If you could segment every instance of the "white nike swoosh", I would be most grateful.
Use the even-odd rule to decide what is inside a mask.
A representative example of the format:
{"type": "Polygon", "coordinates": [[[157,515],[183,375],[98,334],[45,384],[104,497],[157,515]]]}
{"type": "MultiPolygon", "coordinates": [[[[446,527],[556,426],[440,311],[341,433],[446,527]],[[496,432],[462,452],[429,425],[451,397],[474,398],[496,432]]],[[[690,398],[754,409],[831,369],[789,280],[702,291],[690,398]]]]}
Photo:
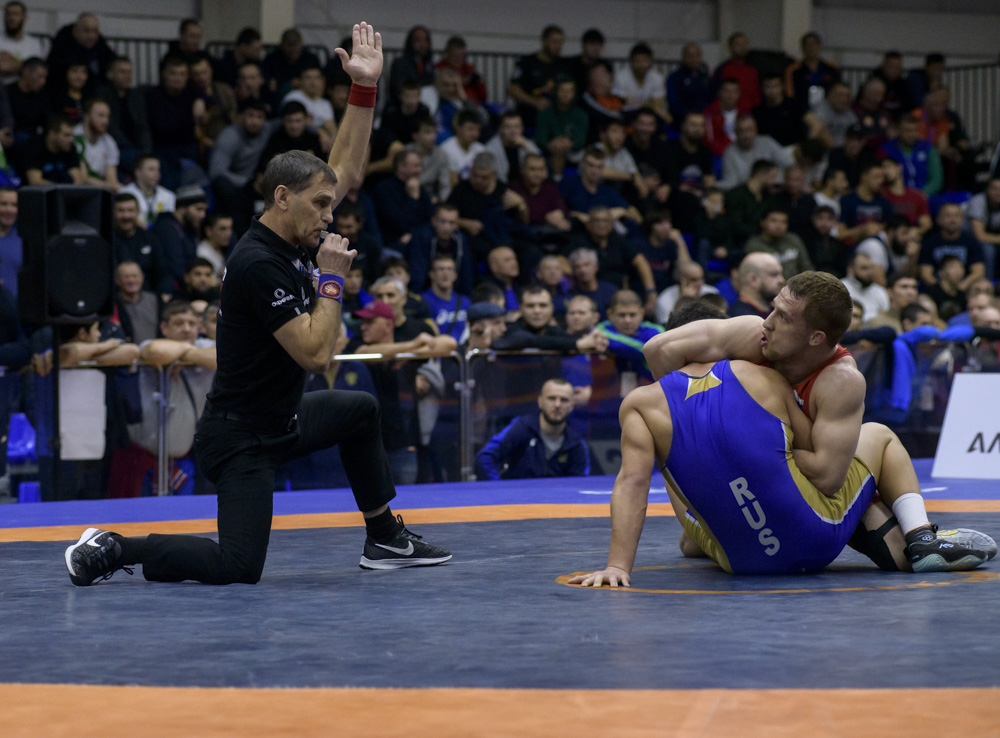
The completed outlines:
{"type": "Polygon", "coordinates": [[[414,552],[414,547],[412,541],[408,543],[406,548],[398,548],[383,544],[374,544],[377,546],[399,555],[408,556],[414,552]]]}
{"type": "Polygon", "coordinates": [[[87,545],[88,544],[92,546],[101,548],[102,544],[96,542],[96,537],[87,541],[87,545]]]}

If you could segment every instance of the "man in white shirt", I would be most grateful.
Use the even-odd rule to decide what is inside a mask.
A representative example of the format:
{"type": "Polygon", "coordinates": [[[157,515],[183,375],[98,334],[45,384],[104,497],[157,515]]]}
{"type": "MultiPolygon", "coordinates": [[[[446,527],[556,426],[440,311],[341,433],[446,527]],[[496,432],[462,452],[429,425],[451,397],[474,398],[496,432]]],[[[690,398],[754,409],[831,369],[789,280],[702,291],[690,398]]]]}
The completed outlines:
{"type": "Polygon", "coordinates": [[[858,301],[864,308],[863,320],[866,324],[881,312],[889,310],[890,306],[890,301],[887,289],[874,281],[875,270],[872,261],[866,254],[856,251],[849,261],[847,269],[848,275],[842,279],[852,299],[858,301]]]}
{"type": "Polygon", "coordinates": [[[625,146],[626,136],[625,124],[621,121],[610,120],[605,123],[600,133],[600,141],[594,145],[605,153],[603,176],[604,180],[620,191],[627,184],[631,183],[634,187],[640,198],[645,199],[649,193],[649,187],[646,181],[640,174],[635,159],[625,146]]]}
{"type": "Polygon", "coordinates": [[[221,280],[225,267],[225,253],[231,244],[233,233],[233,218],[225,213],[214,212],[206,216],[203,225],[204,239],[197,245],[196,256],[203,258],[211,263],[217,277],[221,280]]]}
{"type": "Polygon", "coordinates": [[[27,35],[24,30],[27,13],[25,4],[16,0],[12,0],[4,5],[4,33],[0,35],[0,81],[5,85],[17,80],[22,62],[31,57],[43,58],[43,54],[40,42],[34,37],[27,35]]]}
{"type": "Polygon", "coordinates": [[[662,291],[657,298],[655,312],[657,323],[666,324],[676,304],[681,297],[691,297],[695,298],[708,294],[718,294],[718,289],[705,283],[704,271],[700,264],[694,261],[688,261],[677,267],[678,282],[662,291]]]}
{"type": "Polygon", "coordinates": [[[754,161],[767,160],[774,162],[779,170],[779,176],[783,176],[783,170],[795,164],[794,156],[786,148],[779,145],[772,137],[758,134],[757,124],[751,115],[739,115],[736,123],[735,142],[726,149],[722,157],[723,169],[723,176],[718,185],[720,189],[728,190],[745,183],[749,178],[754,161]]]}
{"type": "Polygon", "coordinates": [[[522,180],[520,167],[526,157],[530,154],[539,154],[540,150],[534,142],[524,136],[524,128],[522,120],[519,114],[513,111],[507,111],[501,117],[497,133],[484,145],[487,151],[495,155],[497,162],[497,175],[500,180],[507,183],[522,180]]]}
{"type": "Polygon", "coordinates": [[[319,136],[323,150],[328,151],[332,145],[333,140],[336,136],[337,130],[332,103],[324,97],[326,86],[326,79],[323,70],[318,67],[309,67],[301,71],[299,79],[299,89],[289,92],[282,101],[282,106],[293,100],[301,103],[305,106],[310,119],[310,130],[314,130],[319,136]]]}
{"type": "Polygon", "coordinates": [[[135,196],[140,206],[139,224],[145,228],[150,228],[161,213],[175,211],[175,194],[160,185],[160,162],[155,156],[145,155],[137,158],[135,162],[133,174],[134,178],[133,182],[121,188],[120,192],[129,193],[135,196]]]}
{"type": "Polygon", "coordinates": [[[653,68],[653,53],[648,44],[641,42],[632,47],[629,56],[628,66],[618,70],[614,77],[613,94],[623,98],[628,109],[647,107],[653,109],[663,122],[670,123],[671,118],[666,109],[665,98],[665,77],[653,68]]]}
{"type": "Polygon", "coordinates": [[[455,135],[445,140],[440,146],[448,161],[448,168],[442,174],[439,184],[439,196],[442,201],[446,199],[460,179],[468,179],[473,161],[478,154],[487,150],[478,140],[481,130],[481,126],[478,116],[470,111],[461,111],[456,115],[454,128],[455,135]]]}
{"type": "Polygon", "coordinates": [[[100,99],[94,98],[87,102],[82,122],[74,128],[74,141],[85,172],[85,184],[117,192],[121,187],[117,171],[120,160],[119,146],[108,132],[110,109],[107,103],[100,99]]]}

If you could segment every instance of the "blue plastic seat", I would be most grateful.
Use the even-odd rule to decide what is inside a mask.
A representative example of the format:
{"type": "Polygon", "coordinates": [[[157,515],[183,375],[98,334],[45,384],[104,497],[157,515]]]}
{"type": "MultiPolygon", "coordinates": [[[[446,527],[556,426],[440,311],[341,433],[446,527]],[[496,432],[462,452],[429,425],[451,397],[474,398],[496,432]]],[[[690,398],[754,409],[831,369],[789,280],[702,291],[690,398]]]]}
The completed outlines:
{"type": "Polygon", "coordinates": [[[8,445],[7,460],[8,464],[15,465],[37,462],[36,443],[36,433],[24,413],[15,413],[11,415],[8,436],[8,445]]]}

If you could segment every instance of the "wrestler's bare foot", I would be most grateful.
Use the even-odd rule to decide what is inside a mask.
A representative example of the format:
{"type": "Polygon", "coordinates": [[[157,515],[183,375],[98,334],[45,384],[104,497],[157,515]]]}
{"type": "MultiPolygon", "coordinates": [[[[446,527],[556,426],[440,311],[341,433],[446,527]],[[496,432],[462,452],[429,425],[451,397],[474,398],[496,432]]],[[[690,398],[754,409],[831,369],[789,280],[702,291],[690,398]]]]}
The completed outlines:
{"type": "Polygon", "coordinates": [[[679,541],[679,546],[683,556],[687,558],[708,558],[707,554],[705,554],[695,541],[684,531],[679,541]]]}

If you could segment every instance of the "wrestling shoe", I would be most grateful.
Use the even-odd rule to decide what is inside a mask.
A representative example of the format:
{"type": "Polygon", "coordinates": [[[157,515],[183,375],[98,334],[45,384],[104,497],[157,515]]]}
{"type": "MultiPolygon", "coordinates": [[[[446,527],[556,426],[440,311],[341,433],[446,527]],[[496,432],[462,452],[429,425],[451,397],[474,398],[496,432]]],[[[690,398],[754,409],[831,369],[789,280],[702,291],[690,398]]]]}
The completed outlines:
{"type": "Polygon", "coordinates": [[[987,560],[991,560],[996,556],[998,549],[996,541],[986,534],[970,529],[959,528],[946,530],[936,530],[937,536],[963,548],[984,551],[987,555],[987,560]]]}
{"type": "Polygon", "coordinates": [[[958,571],[964,571],[976,568],[988,559],[987,551],[972,547],[972,542],[968,540],[968,545],[961,545],[946,538],[938,537],[934,526],[928,524],[913,530],[906,534],[907,556],[915,573],[958,571]]]}
{"type": "Polygon", "coordinates": [[[132,569],[122,564],[122,548],[113,533],[96,528],[88,528],[82,535],[77,543],[68,547],[65,552],[65,561],[72,583],[77,586],[87,586],[109,578],[120,568],[132,575],[132,569]]]}
{"type": "Polygon", "coordinates": [[[437,565],[453,558],[451,552],[424,542],[420,535],[414,534],[406,528],[401,516],[396,516],[402,528],[392,540],[380,544],[369,536],[366,540],[360,563],[360,568],[385,570],[409,567],[437,565]]]}

